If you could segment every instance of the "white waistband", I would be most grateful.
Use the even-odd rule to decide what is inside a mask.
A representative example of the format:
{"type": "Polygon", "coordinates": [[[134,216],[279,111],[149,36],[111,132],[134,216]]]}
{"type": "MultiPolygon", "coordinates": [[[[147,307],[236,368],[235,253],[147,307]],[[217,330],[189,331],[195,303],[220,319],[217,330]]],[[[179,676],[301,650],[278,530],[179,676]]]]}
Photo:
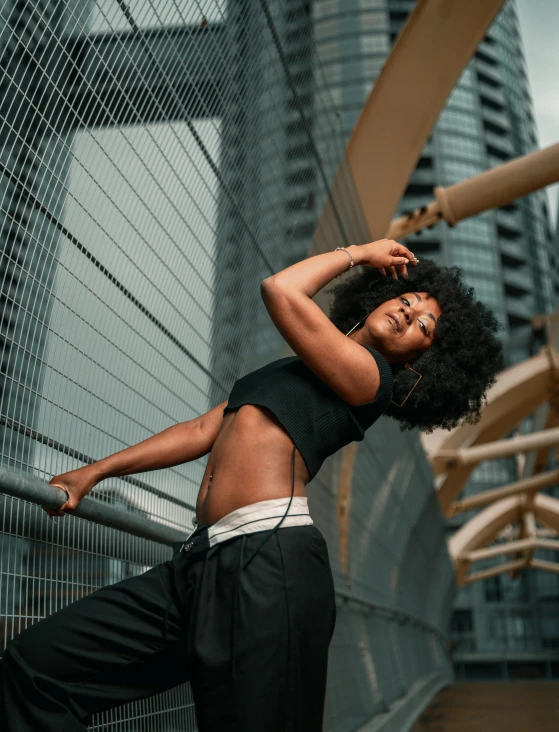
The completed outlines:
{"type": "Polygon", "coordinates": [[[313,521],[309,514],[307,497],[293,497],[293,499],[285,498],[262,501],[242,507],[230,513],[208,528],[208,536],[210,547],[222,542],[241,535],[272,529],[278,524],[284,515],[291,499],[291,505],[279,528],[312,525],[313,521]]]}

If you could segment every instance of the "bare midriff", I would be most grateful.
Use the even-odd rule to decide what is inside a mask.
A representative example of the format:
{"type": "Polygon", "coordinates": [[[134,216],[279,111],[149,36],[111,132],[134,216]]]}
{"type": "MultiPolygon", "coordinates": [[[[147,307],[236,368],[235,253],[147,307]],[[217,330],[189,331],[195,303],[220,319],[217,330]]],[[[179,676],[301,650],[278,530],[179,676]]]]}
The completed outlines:
{"type": "MultiPolygon", "coordinates": [[[[292,489],[292,464],[293,442],[274,415],[267,409],[251,405],[243,405],[239,409],[224,416],[221,428],[212,448],[197,499],[196,516],[198,523],[212,524],[236,509],[260,501],[289,497],[292,489]]],[[[296,450],[294,496],[306,496],[305,486],[309,479],[309,474],[300,453],[296,450]]]]}

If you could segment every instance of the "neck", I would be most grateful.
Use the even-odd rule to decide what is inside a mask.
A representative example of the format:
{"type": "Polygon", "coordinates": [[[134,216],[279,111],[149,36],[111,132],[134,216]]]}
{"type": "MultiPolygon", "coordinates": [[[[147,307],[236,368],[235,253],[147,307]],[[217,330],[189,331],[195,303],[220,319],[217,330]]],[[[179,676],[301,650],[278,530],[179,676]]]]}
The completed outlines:
{"type": "Polygon", "coordinates": [[[385,359],[390,366],[393,372],[394,372],[404,367],[404,363],[399,361],[395,363],[394,357],[390,354],[385,353],[381,344],[371,342],[364,337],[363,329],[359,329],[347,337],[361,345],[369,346],[376,349],[385,359]]]}

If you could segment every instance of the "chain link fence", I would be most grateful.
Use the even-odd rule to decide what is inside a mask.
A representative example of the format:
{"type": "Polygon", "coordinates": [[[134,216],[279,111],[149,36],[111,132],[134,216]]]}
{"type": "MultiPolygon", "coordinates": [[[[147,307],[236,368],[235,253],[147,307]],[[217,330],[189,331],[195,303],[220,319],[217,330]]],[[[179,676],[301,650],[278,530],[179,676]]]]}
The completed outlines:
{"type": "MultiPolygon", "coordinates": [[[[260,300],[259,283],[264,277],[306,256],[314,245],[315,252],[367,239],[366,227],[343,155],[346,142],[315,41],[314,20],[327,1],[277,0],[0,0],[1,101],[0,106],[0,349],[0,408],[2,532],[0,536],[0,628],[3,644],[32,623],[100,587],[137,574],[170,557],[169,543],[189,529],[205,459],[147,475],[109,480],[92,491],[82,514],[51,524],[38,504],[56,500],[45,484],[54,475],[113,453],[177,422],[194,418],[225,398],[235,378],[286,352],[260,300]],[[316,232],[318,218],[327,201],[330,219],[316,232]],[[339,170],[335,197],[328,185],[339,170]]],[[[401,436],[395,423],[381,423],[356,452],[351,447],[331,458],[309,488],[311,513],[327,539],[338,590],[338,625],[332,646],[325,728],[353,730],[405,699],[423,677],[450,678],[444,635],[454,584],[430,472],[416,435],[401,436]]],[[[96,717],[92,729],[167,732],[197,729],[188,685],[96,717]]]]}

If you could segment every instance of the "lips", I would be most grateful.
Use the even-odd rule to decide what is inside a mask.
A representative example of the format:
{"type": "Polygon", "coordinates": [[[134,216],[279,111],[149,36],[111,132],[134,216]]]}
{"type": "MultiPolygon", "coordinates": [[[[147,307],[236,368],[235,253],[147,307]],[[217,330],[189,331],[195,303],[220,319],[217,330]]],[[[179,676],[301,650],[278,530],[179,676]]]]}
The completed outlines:
{"type": "Polygon", "coordinates": [[[398,333],[400,332],[400,328],[401,322],[399,316],[398,316],[394,314],[387,314],[388,318],[393,322],[396,332],[398,333]]]}

